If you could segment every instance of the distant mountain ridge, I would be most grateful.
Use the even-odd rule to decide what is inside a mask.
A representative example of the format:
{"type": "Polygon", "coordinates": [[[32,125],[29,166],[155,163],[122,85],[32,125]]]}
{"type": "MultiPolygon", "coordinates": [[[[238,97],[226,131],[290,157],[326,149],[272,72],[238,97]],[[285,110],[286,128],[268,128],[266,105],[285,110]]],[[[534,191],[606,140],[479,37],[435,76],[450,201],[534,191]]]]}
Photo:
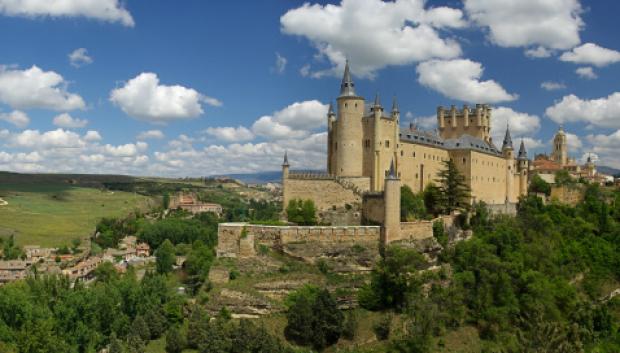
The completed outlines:
{"type": "MultiPolygon", "coordinates": [[[[234,174],[226,174],[214,175],[210,177],[228,177],[234,179],[239,180],[245,183],[253,184],[276,183],[281,183],[282,173],[281,171],[267,171],[265,172],[250,173],[234,174]]],[[[320,170],[308,170],[303,172],[317,173],[321,173],[326,171],[320,170]]]]}
{"type": "Polygon", "coordinates": [[[596,168],[598,172],[605,174],[610,175],[616,176],[620,174],[620,169],[612,168],[614,167],[604,166],[597,166],[596,168]]]}

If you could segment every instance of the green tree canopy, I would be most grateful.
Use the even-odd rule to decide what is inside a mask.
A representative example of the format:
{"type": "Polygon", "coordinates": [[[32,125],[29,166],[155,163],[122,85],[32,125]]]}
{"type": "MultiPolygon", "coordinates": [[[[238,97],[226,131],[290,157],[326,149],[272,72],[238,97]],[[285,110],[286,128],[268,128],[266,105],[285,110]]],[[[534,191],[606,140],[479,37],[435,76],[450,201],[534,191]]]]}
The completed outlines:
{"type": "Polygon", "coordinates": [[[465,182],[465,178],[458,170],[453,160],[450,159],[443,162],[444,167],[445,168],[438,173],[438,183],[441,196],[440,203],[445,213],[450,213],[455,210],[464,209],[469,209],[470,190],[465,182]]]}
{"type": "Polygon", "coordinates": [[[176,261],[175,250],[174,246],[167,238],[155,252],[156,262],[156,268],[158,273],[164,274],[172,271],[174,265],[176,261]]]}

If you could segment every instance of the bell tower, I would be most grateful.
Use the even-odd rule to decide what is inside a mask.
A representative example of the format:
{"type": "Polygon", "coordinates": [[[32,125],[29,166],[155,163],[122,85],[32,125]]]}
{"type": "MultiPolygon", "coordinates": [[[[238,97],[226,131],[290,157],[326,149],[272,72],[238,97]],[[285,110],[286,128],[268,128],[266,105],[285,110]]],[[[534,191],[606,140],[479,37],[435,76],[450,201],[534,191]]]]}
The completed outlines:
{"type": "Polygon", "coordinates": [[[553,142],[553,146],[552,159],[556,162],[563,166],[567,165],[568,158],[568,154],[567,137],[562,125],[560,125],[559,129],[554,138],[553,142]]]}

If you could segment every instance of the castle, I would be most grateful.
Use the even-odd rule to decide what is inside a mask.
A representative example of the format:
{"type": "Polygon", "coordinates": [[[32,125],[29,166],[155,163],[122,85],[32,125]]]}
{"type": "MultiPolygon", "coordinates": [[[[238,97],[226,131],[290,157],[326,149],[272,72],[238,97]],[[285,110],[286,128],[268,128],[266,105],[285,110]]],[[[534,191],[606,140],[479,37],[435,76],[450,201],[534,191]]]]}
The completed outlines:
{"type": "MultiPolygon", "coordinates": [[[[356,94],[348,63],[346,64],[335,111],[331,104],[327,116],[327,174],[311,174],[289,172],[289,164],[286,156],[283,166],[283,200],[285,208],[290,199],[313,199],[319,212],[328,213],[341,207],[360,204],[361,215],[365,220],[384,224],[389,217],[376,209],[392,208],[387,201],[391,192],[400,193],[400,184],[409,186],[414,193],[422,191],[437,179],[439,172],[445,168],[444,161],[452,159],[471,190],[470,203],[482,201],[491,206],[515,205],[520,196],[527,193],[529,164],[525,147],[522,143],[517,154],[514,148],[510,132],[507,127],[501,150],[495,146],[490,135],[492,112],[488,105],[476,104],[475,108],[464,106],[461,111],[454,106],[450,108],[437,107],[437,132],[422,131],[413,126],[401,129],[399,106],[394,97],[390,113],[386,112],[377,95],[373,103],[366,104],[365,99],[356,94]]],[[[396,215],[400,215],[399,205],[394,205],[396,215]]]]}

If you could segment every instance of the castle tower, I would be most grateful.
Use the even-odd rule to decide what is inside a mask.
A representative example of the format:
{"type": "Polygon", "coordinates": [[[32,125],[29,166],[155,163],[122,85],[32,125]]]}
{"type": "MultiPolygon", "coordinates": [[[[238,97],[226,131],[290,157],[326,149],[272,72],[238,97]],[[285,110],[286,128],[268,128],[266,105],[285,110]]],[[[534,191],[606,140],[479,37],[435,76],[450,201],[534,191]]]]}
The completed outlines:
{"type": "Polygon", "coordinates": [[[372,183],[373,181],[372,190],[374,191],[378,191],[382,190],[381,179],[382,181],[381,174],[383,171],[381,167],[381,118],[383,114],[383,108],[380,102],[379,94],[377,92],[373,106],[371,107],[371,111],[373,115],[374,126],[373,131],[374,161],[373,174],[372,183]]]}
{"type": "Polygon", "coordinates": [[[289,168],[290,166],[288,161],[287,152],[285,151],[282,167],[282,202],[283,210],[285,210],[288,205],[289,198],[288,195],[287,185],[289,176],[289,168]]]}
{"type": "Polygon", "coordinates": [[[505,195],[505,202],[515,202],[516,200],[513,190],[514,190],[514,175],[515,171],[514,160],[514,150],[510,132],[509,126],[507,126],[502,146],[502,152],[503,156],[506,160],[505,195]]]}
{"type": "Polygon", "coordinates": [[[395,169],[396,175],[399,175],[398,172],[400,169],[399,156],[398,151],[400,139],[400,113],[396,97],[395,95],[393,98],[391,116],[394,122],[394,126],[393,133],[394,133],[393,156],[395,163],[395,169]]]}
{"type": "Polygon", "coordinates": [[[382,245],[387,245],[392,241],[399,238],[400,232],[400,201],[401,197],[400,184],[400,179],[398,178],[395,170],[394,161],[392,161],[388,175],[385,180],[384,185],[384,221],[382,231],[382,245]]]}
{"type": "Polygon", "coordinates": [[[328,137],[328,141],[327,145],[328,149],[327,158],[327,171],[329,175],[334,174],[334,162],[335,158],[334,147],[334,138],[335,130],[336,116],[333,109],[333,105],[330,101],[327,117],[328,137]]]}
{"type": "Polygon", "coordinates": [[[519,150],[517,160],[517,170],[519,174],[519,197],[527,194],[528,181],[529,161],[527,156],[527,152],[522,138],[519,150]]]}
{"type": "Polygon", "coordinates": [[[333,148],[336,157],[332,173],[338,176],[362,176],[363,149],[363,134],[362,119],[364,112],[364,99],[356,95],[354,87],[354,83],[351,77],[348,61],[347,61],[341,85],[340,94],[337,100],[338,110],[338,117],[336,121],[336,131],[333,148]]]}
{"type": "Polygon", "coordinates": [[[568,160],[568,154],[567,137],[562,125],[560,125],[559,129],[555,136],[554,135],[553,145],[552,158],[555,162],[559,163],[562,167],[566,165],[568,160]]]}
{"type": "Polygon", "coordinates": [[[491,141],[490,133],[491,115],[491,109],[488,105],[476,104],[475,110],[470,109],[469,105],[464,105],[461,111],[453,105],[448,109],[441,106],[437,108],[437,123],[440,136],[444,139],[451,139],[458,138],[465,134],[481,139],[487,142],[491,141]]]}

